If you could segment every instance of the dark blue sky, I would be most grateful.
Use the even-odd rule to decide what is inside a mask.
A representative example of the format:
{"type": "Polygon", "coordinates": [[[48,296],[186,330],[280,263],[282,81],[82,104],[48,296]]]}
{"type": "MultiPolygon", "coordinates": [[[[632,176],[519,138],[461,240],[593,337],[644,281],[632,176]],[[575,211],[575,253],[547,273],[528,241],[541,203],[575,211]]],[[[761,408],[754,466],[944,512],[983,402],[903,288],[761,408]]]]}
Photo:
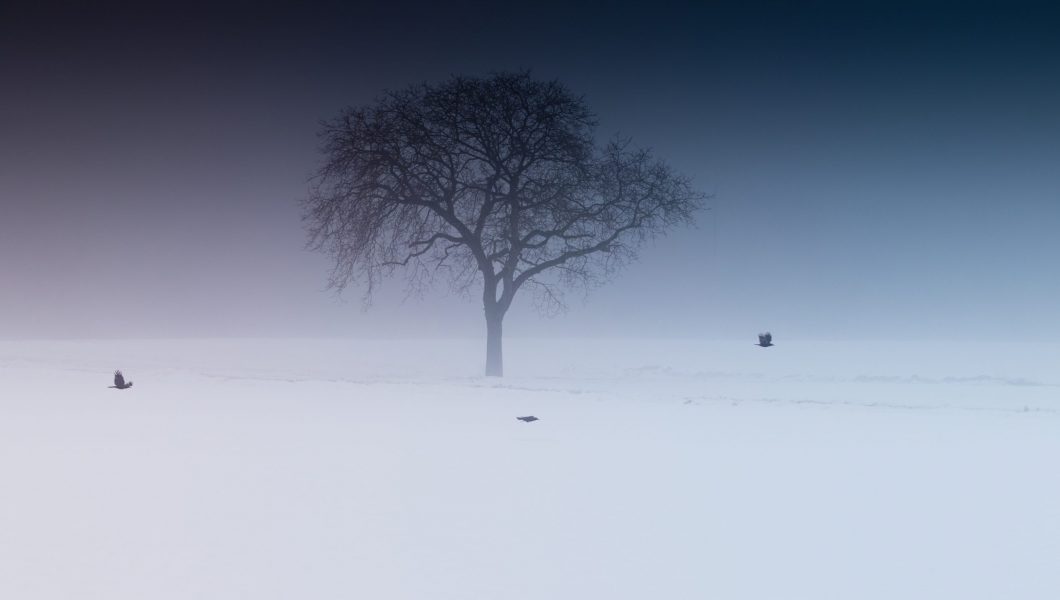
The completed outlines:
{"type": "Polygon", "coordinates": [[[189,3],[163,10],[140,7],[0,9],[0,336],[329,335],[480,335],[481,306],[441,294],[404,302],[400,283],[385,290],[369,313],[361,313],[356,289],[344,305],[324,291],[328,259],[305,252],[297,202],[315,165],[318,123],[346,105],[368,103],[382,90],[459,75],[529,67],[542,78],[558,78],[585,97],[600,116],[602,138],[619,132],[656,151],[714,195],[697,229],[680,231],[644,251],[642,260],[584,300],[575,290],[567,315],[543,321],[525,304],[508,316],[508,334],[751,336],[762,328],[790,337],[1050,338],[1060,335],[1060,278],[1054,274],[1060,236],[1060,17],[1045,4],[942,2],[768,2],[571,6],[560,4],[443,4],[425,8],[391,1],[381,8],[297,4],[265,11],[249,3],[221,11],[189,3]]]}

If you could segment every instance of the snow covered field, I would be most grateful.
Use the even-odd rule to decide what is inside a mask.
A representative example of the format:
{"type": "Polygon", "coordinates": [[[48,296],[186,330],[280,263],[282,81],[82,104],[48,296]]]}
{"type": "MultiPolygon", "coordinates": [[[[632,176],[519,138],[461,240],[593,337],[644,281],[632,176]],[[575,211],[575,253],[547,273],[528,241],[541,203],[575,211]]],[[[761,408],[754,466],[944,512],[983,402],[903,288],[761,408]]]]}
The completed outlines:
{"type": "Polygon", "coordinates": [[[1060,345],[799,342],[780,339],[776,348],[756,348],[752,339],[729,342],[509,339],[506,346],[507,378],[481,378],[481,341],[178,340],[174,341],[0,342],[0,599],[159,599],[700,599],[1053,599],[1060,595],[1060,345]],[[116,367],[136,383],[130,391],[106,389],[116,367]],[[542,419],[529,425],[514,419],[529,413],[542,419]]]}

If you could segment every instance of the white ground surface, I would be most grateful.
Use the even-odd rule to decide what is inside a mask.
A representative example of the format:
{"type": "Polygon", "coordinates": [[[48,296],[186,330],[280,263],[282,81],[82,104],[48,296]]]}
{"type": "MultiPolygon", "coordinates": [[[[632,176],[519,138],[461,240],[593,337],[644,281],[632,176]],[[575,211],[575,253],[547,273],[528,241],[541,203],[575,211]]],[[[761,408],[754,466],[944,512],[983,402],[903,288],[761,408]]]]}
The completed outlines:
{"type": "Polygon", "coordinates": [[[227,341],[0,342],[0,598],[20,599],[610,599],[1056,599],[1060,590],[1060,346],[787,342],[767,350],[737,342],[512,340],[507,347],[508,377],[500,381],[479,378],[481,344],[468,342],[227,341]],[[105,388],[115,367],[136,383],[128,392],[105,388]],[[531,425],[514,420],[525,413],[542,418],[531,425]]]}

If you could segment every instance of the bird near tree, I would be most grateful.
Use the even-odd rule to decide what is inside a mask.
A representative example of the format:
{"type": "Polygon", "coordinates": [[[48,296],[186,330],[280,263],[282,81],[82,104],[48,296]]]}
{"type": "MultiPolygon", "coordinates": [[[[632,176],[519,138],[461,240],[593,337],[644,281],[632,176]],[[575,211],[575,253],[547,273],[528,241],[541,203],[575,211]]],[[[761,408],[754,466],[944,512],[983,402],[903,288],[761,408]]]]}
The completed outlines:
{"type": "Polygon", "coordinates": [[[347,109],[322,127],[323,158],[303,207],[311,246],[335,259],[329,285],[339,291],[354,283],[363,284],[366,307],[378,282],[401,269],[414,292],[441,278],[456,292],[481,291],[486,325],[486,376],[503,375],[502,325],[518,291],[532,289],[538,308],[546,312],[563,308],[563,290],[573,285],[591,286],[605,282],[618,269],[636,258],[644,243],[680,224],[691,224],[707,196],[647,150],[635,148],[628,138],[597,144],[596,119],[584,100],[559,82],[536,80],[527,71],[482,77],[454,77],[439,84],[423,84],[384,94],[371,105],[347,109]]]}

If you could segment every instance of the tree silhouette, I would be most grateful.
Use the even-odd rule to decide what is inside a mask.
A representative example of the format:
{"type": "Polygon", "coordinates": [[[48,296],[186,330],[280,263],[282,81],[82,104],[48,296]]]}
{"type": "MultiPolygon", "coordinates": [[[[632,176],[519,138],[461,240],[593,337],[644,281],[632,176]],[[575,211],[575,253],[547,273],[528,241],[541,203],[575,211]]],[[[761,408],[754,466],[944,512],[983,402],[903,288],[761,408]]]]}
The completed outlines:
{"type": "Polygon", "coordinates": [[[443,274],[454,290],[467,293],[481,285],[487,332],[486,375],[502,376],[502,323],[518,291],[533,288],[539,308],[547,311],[562,307],[562,289],[573,284],[602,283],[618,268],[633,259],[644,242],[678,224],[689,223],[707,197],[646,150],[634,148],[626,138],[599,145],[595,141],[596,119],[584,101],[556,81],[540,81],[525,72],[496,74],[485,78],[454,77],[438,85],[424,84],[385,94],[369,107],[349,108],[322,126],[323,159],[303,208],[311,246],[335,259],[329,285],[340,290],[355,282],[366,283],[365,302],[370,302],[375,284],[401,268],[412,288],[421,289],[443,274]]]}

